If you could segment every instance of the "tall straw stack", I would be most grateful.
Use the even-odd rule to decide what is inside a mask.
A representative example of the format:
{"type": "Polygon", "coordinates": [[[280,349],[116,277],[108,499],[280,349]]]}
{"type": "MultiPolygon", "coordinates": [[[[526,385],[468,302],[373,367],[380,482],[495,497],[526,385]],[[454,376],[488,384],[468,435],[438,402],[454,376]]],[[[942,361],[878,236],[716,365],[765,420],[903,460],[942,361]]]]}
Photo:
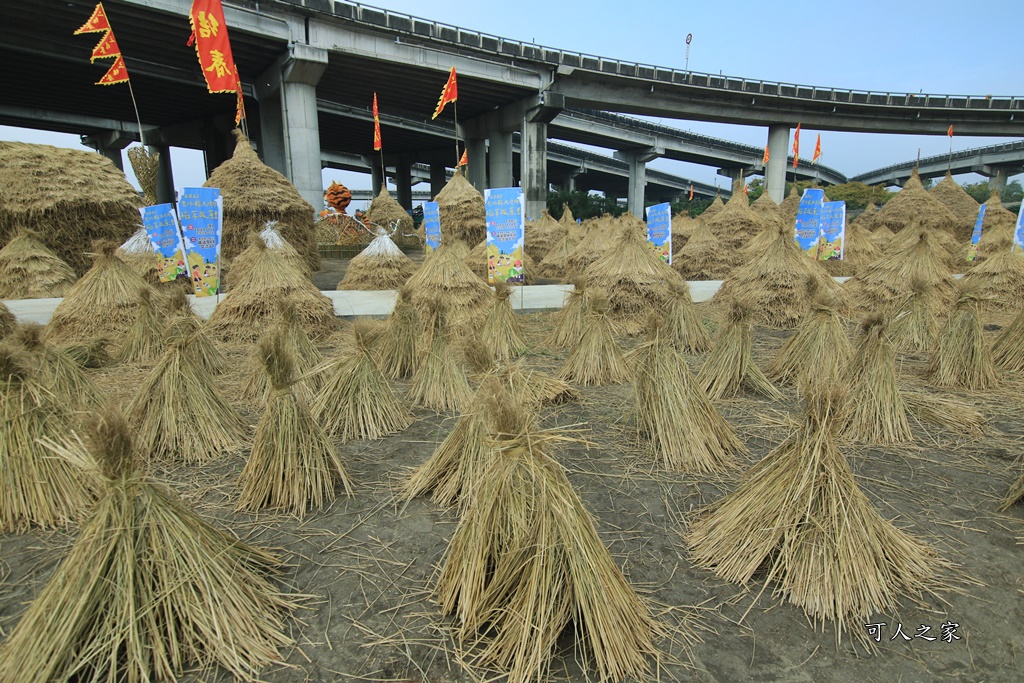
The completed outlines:
{"type": "Polygon", "coordinates": [[[337,285],[337,290],[397,290],[415,273],[417,266],[411,259],[402,252],[388,234],[383,229],[378,229],[376,237],[355,257],[350,261],[343,278],[337,285]]]}
{"type": "Polygon", "coordinates": [[[705,221],[712,218],[725,208],[725,204],[722,199],[720,194],[716,193],[714,200],[712,202],[698,218],[705,221]]]}
{"type": "Polygon", "coordinates": [[[415,226],[411,215],[389,194],[385,183],[382,183],[380,192],[371,202],[366,212],[365,219],[368,224],[384,229],[390,234],[394,228],[393,239],[397,244],[406,245],[418,244],[418,240],[415,234],[415,226]]]}
{"type": "Polygon", "coordinates": [[[1024,303],[1024,256],[1019,252],[1006,251],[992,256],[970,270],[961,281],[976,290],[983,310],[1000,311],[1018,311],[1024,303]]]}
{"type": "Polygon", "coordinates": [[[409,285],[399,288],[395,305],[385,322],[385,328],[377,350],[377,354],[381,364],[381,370],[387,378],[396,379],[412,377],[420,361],[419,344],[424,332],[423,326],[412,299],[413,293],[409,285]]]}
{"type": "Polygon", "coordinates": [[[527,342],[523,335],[520,324],[517,320],[510,301],[513,290],[506,283],[498,281],[494,286],[494,299],[490,310],[484,323],[481,333],[481,341],[491,352],[495,360],[504,361],[520,356],[527,349],[527,342]]]}
{"type": "Polygon", "coordinates": [[[951,316],[939,334],[937,348],[932,355],[927,374],[935,386],[980,391],[997,387],[1000,383],[997,371],[993,363],[990,349],[984,335],[979,313],[979,293],[966,282],[960,289],[958,298],[951,316]]]}
{"type": "Polygon", "coordinates": [[[954,229],[954,234],[958,242],[964,242],[969,241],[979,209],[978,202],[953,180],[951,173],[947,172],[943,179],[929,190],[929,194],[947,207],[957,220],[954,229]]]}
{"type": "Polygon", "coordinates": [[[499,422],[500,438],[493,443],[498,453],[484,473],[448,547],[434,594],[444,613],[454,613],[461,658],[476,666],[501,669],[509,683],[523,683],[547,679],[560,639],[571,627],[580,661],[592,662],[601,681],[645,676],[649,668],[647,658],[656,653],[654,641],[662,632],[597,535],[595,521],[571,486],[562,468],[545,452],[560,436],[555,433],[534,432],[521,417],[519,426],[499,422]]]}
{"type": "Polygon", "coordinates": [[[683,212],[674,215],[671,220],[671,242],[674,250],[678,250],[684,246],[689,239],[696,226],[696,221],[687,213],[683,212]]]}
{"type": "Polygon", "coordinates": [[[540,218],[526,228],[524,244],[525,253],[531,257],[533,261],[539,264],[551,250],[568,232],[555,219],[551,217],[547,210],[543,210],[540,218]]]}
{"type": "Polygon", "coordinates": [[[916,169],[899,192],[892,196],[872,217],[872,225],[876,228],[884,225],[897,234],[905,228],[924,228],[927,232],[944,233],[952,239],[954,229],[957,224],[957,217],[937,198],[924,189],[916,169]]]}
{"type": "Polygon", "coordinates": [[[271,577],[284,568],[274,553],[247,545],[203,520],[167,488],[151,480],[134,466],[144,455],[136,452],[129,427],[110,409],[94,419],[87,446],[80,441],[68,446],[49,443],[55,456],[74,461],[98,475],[104,481],[100,501],[81,529],[74,546],[0,649],[0,679],[12,683],[66,680],[111,681],[174,681],[188,668],[220,665],[239,679],[254,680],[263,666],[283,660],[278,650],[292,643],[285,632],[284,616],[298,605],[272,583],[271,577]]]}
{"type": "Polygon", "coordinates": [[[336,357],[320,367],[321,387],[312,404],[314,418],[330,436],[338,436],[344,441],[363,439],[376,439],[403,430],[412,423],[412,417],[404,404],[395,394],[376,362],[370,341],[371,329],[366,321],[358,321],[353,328],[354,347],[349,353],[336,357]]]}
{"type": "Polygon", "coordinates": [[[293,269],[302,272],[304,276],[310,277],[312,272],[303,256],[279,233],[277,221],[269,221],[261,228],[250,232],[247,237],[246,248],[239,254],[231,259],[230,269],[225,271],[221,291],[227,291],[235,287],[236,283],[244,279],[256,265],[258,259],[264,250],[272,250],[293,269]]]}
{"type": "Polygon", "coordinates": [[[844,419],[843,435],[863,444],[874,445],[892,445],[911,441],[913,437],[908,417],[908,407],[897,378],[895,350],[886,335],[885,322],[881,316],[873,316],[864,320],[861,326],[861,339],[846,377],[845,384],[849,389],[849,409],[844,419]]]}
{"type": "Polygon", "coordinates": [[[664,336],[679,352],[687,354],[700,354],[709,351],[713,345],[711,338],[691,297],[689,287],[685,281],[668,283],[669,296],[664,311],[664,336]]]}
{"type": "Polygon", "coordinates": [[[583,236],[565,259],[565,266],[563,278],[571,278],[584,275],[590,265],[603,255],[608,249],[611,243],[615,241],[622,226],[620,222],[609,217],[602,217],[591,222],[583,236]]]}
{"type": "Polygon", "coordinates": [[[674,253],[671,267],[679,273],[683,279],[689,281],[722,280],[740,263],[740,252],[730,248],[713,233],[705,220],[698,218],[686,244],[674,253]]]}
{"type": "Polygon", "coordinates": [[[782,208],[775,202],[766,190],[756,200],[750,204],[750,208],[755,214],[759,215],[766,224],[766,228],[775,223],[785,223],[785,217],[782,208]]]}
{"type": "Polygon", "coordinates": [[[953,278],[944,251],[935,241],[932,233],[921,229],[906,232],[913,237],[913,242],[901,248],[890,247],[880,259],[866,267],[843,286],[850,298],[857,307],[867,311],[889,313],[912,292],[912,283],[919,282],[934,288],[945,305],[950,304],[953,296],[953,278]]]}
{"type": "Polygon", "coordinates": [[[110,240],[120,244],[135,231],[140,220],[138,208],[142,203],[137,192],[109,159],[93,152],[14,142],[0,142],[0,244],[6,244],[21,227],[34,230],[49,249],[81,276],[90,267],[91,259],[81,246],[95,240],[110,240]]]}
{"type": "Polygon", "coordinates": [[[825,295],[817,295],[814,300],[811,314],[796,331],[779,349],[766,371],[767,377],[781,384],[796,387],[800,392],[810,385],[821,384],[831,385],[840,381],[847,370],[853,352],[843,320],[832,301],[825,295]]]}
{"type": "Polygon", "coordinates": [[[486,237],[486,211],[483,196],[464,176],[462,169],[458,169],[434,199],[438,206],[442,234],[447,242],[456,241],[462,242],[468,247],[474,246],[486,237]]]}
{"type": "Polygon", "coordinates": [[[948,565],[939,559],[933,549],[882,517],[857,485],[847,462],[835,443],[834,425],[840,421],[841,409],[835,388],[826,388],[809,396],[803,423],[796,432],[746,473],[738,489],[705,510],[686,535],[692,561],[728,581],[746,584],[767,564],[766,581],[776,581],[775,595],[801,608],[814,623],[835,622],[837,641],[850,629],[863,636],[860,624],[872,615],[894,611],[902,597],[940,588],[942,583],[936,574],[948,565]]]}
{"type": "Polygon", "coordinates": [[[319,270],[320,257],[317,247],[313,217],[316,211],[284,176],[261,161],[245,136],[236,128],[236,145],[233,156],[215,169],[203,186],[220,188],[223,202],[223,233],[221,252],[224,257],[232,259],[243,251],[251,228],[275,221],[279,232],[303,257],[310,273],[319,270]]]}
{"type": "Polygon", "coordinates": [[[750,307],[742,303],[736,302],[731,305],[714,347],[698,374],[698,382],[712,400],[738,395],[740,391],[745,390],[762,395],[774,400],[782,400],[782,395],[772,384],[751,358],[752,349],[750,307]]]}
{"type": "Polygon", "coordinates": [[[801,199],[801,195],[798,191],[795,185],[793,185],[788,195],[779,206],[781,212],[783,216],[783,223],[787,226],[795,226],[796,216],[798,212],[801,199]]]}
{"type": "Polygon", "coordinates": [[[238,509],[255,512],[265,508],[277,509],[301,517],[310,509],[320,510],[335,499],[338,483],[343,486],[347,494],[352,494],[349,479],[326,430],[314,419],[307,401],[293,389],[298,370],[288,347],[287,332],[280,329],[274,334],[260,341],[258,348],[272,389],[263,415],[257,425],[249,458],[240,476],[238,509]]]}
{"type": "Polygon", "coordinates": [[[776,225],[777,221],[766,222],[760,214],[751,210],[750,204],[741,187],[737,192],[734,188],[733,194],[722,210],[710,217],[703,217],[706,224],[713,234],[727,246],[733,249],[739,249],[755,236],[759,234],[771,225],[776,225]]]}
{"type": "Polygon", "coordinates": [[[565,230],[563,235],[553,244],[542,260],[536,267],[537,278],[562,280],[566,278],[569,268],[568,259],[576,247],[584,238],[583,232],[574,225],[573,228],[565,230]]]}
{"type": "Polygon", "coordinates": [[[992,352],[993,361],[1001,369],[1017,373],[1024,372],[1024,311],[1018,314],[1010,325],[1000,333],[993,343],[992,352]]]}
{"type": "Polygon", "coordinates": [[[47,326],[47,338],[53,341],[66,343],[77,342],[87,343],[99,339],[115,340],[128,332],[138,313],[141,292],[150,288],[148,284],[128,266],[114,255],[119,243],[109,241],[95,243],[94,248],[97,252],[93,266],[69,291],[55,310],[47,326]]]}
{"type": "Polygon", "coordinates": [[[45,245],[34,231],[22,228],[0,251],[0,299],[19,299],[52,298],[65,296],[73,285],[77,277],[73,269],[45,245]]]}
{"type": "Polygon", "coordinates": [[[993,192],[991,197],[985,203],[986,211],[983,219],[982,234],[978,244],[976,257],[969,265],[976,267],[990,258],[1005,254],[1013,249],[1014,235],[1016,231],[1016,222],[1017,216],[1003,207],[998,193],[993,192]]]}
{"type": "Polygon", "coordinates": [[[456,355],[451,352],[453,331],[448,324],[445,311],[441,304],[435,302],[429,305],[421,348],[424,355],[416,369],[409,392],[409,399],[424,407],[439,412],[454,410],[462,411],[466,409],[472,394],[465,372],[456,355]]]}
{"type": "Polygon", "coordinates": [[[929,352],[935,348],[941,321],[946,315],[945,305],[941,294],[934,285],[920,279],[914,279],[911,283],[911,290],[902,301],[894,306],[888,329],[889,339],[896,349],[912,352],[929,352]]]}
{"type": "Polygon", "coordinates": [[[47,527],[62,525],[78,519],[88,510],[95,498],[95,483],[65,460],[53,457],[41,444],[40,439],[63,440],[69,438],[74,427],[73,408],[51,394],[34,361],[24,352],[8,343],[0,346],[0,532],[26,531],[32,525],[47,527]]]}
{"type": "Polygon", "coordinates": [[[438,303],[442,306],[448,323],[458,327],[474,328],[482,321],[491,300],[491,291],[487,284],[466,265],[465,260],[468,249],[462,241],[455,240],[443,243],[439,248],[427,256],[421,266],[407,282],[412,292],[412,300],[421,319],[427,320],[431,307],[438,303]]]}
{"type": "Polygon", "coordinates": [[[590,288],[586,300],[587,307],[580,336],[558,374],[558,378],[588,386],[596,386],[626,382],[630,379],[630,373],[623,352],[614,340],[612,323],[608,315],[608,300],[605,291],[590,288]]]}
{"type": "Polygon", "coordinates": [[[635,373],[634,390],[635,402],[634,417],[639,435],[658,464],[668,470],[703,473],[719,472],[735,465],[735,455],[747,451],[731,426],[713,405],[659,323],[656,317],[650,324],[648,340],[634,352],[635,373]]]}

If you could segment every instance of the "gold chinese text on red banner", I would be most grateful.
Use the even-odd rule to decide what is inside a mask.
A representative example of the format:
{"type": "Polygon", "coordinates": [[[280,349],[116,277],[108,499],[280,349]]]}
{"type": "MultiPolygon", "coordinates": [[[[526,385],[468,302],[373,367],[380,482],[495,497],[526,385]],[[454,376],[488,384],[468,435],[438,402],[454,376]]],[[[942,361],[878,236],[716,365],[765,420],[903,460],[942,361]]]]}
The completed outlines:
{"type": "Polygon", "coordinates": [[[237,93],[239,79],[233,58],[222,6],[220,0],[194,0],[189,15],[193,30],[192,40],[194,40],[198,59],[210,93],[237,93]]]}
{"type": "Polygon", "coordinates": [[[95,84],[100,85],[109,85],[129,81],[129,75],[104,9],[101,3],[97,4],[91,17],[85,24],[75,31],[74,35],[103,32],[104,34],[100,41],[93,50],[90,61],[92,62],[100,58],[115,58],[114,62],[103,77],[95,84]]]}

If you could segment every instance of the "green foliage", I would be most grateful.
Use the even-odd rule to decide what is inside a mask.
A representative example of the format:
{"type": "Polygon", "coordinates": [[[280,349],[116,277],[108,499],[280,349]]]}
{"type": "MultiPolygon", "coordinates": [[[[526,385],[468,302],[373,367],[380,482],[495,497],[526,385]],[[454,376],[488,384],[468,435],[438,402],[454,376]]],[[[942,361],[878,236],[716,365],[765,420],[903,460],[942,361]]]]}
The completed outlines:
{"type": "Polygon", "coordinates": [[[980,182],[962,185],[962,189],[973,198],[980,203],[986,202],[991,196],[991,187],[987,181],[982,181],[980,182]]]}
{"type": "Polygon", "coordinates": [[[1022,187],[1020,181],[1015,180],[1007,184],[1001,194],[1001,201],[1005,204],[1017,203],[1024,200],[1024,187],[1022,187]]]}
{"type": "Polygon", "coordinates": [[[895,194],[885,190],[882,185],[869,186],[861,182],[850,182],[845,184],[828,186],[824,188],[827,198],[831,201],[845,201],[848,210],[862,210],[872,203],[879,207],[888,201],[895,194]]]}
{"type": "MultiPolygon", "coordinates": [[[[982,181],[976,183],[966,184],[962,186],[965,192],[980,203],[986,202],[991,196],[991,187],[988,181],[982,181]]],[[[1024,196],[1024,189],[1019,181],[1015,180],[1007,184],[1000,194],[1000,199],[1002,203],[1007,204],[1020,202],[1024,196]]]]}
{"type": "Polygon", "coordinates": [[[672,215],[677,215],[687,213],[692,217],[696,217],[703,213],[712,203],[714,199],[704,198],[695,197],[693,201],[684,198],[671,204],[672,215]]]}
{"type": "Polygon", "coordinates": [[[584,191],[555,191],[548,194],[547,203],[547,208],[550,215],[557,220],[561,218],[564,204],[568,205],[574,217],[582,220],[589,218],[599,217],[607,213],[613,216],[618,216],[625,212],[625,208],[602,196],[584,191]]]}
{"type": "Polygon", "coordinates": [[[766,190],[766,186],[762,177],[757,177],[750,181],[748,184],[749,191],[748,196],[749,201],[752,203],[758,199],[766,190]]]}

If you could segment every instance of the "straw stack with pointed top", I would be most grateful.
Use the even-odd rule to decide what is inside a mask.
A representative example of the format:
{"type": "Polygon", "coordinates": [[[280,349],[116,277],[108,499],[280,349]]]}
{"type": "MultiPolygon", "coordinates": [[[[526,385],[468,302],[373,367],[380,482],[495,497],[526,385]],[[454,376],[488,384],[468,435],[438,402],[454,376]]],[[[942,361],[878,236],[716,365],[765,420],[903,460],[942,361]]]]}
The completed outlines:
{"type": "Polygon", "coordinates": [[[738,249],[777,221],[766,222],[759,213],[752,211],[747,197],[742,190],[742,181],[740,181],[738,188],[734,187],[733,194],[722,210],[710,217],[703,218],[711,232],[729,248],[738,249]]]}
{"type": "MultiPolygon", "coordinates": [[[[982,233],[977,248],[977,254],[971,266],[976,267],[990,258],[1010,252],[1013,248],[1014,236],[1016,229],[1016,216],[1011,212],[1003,208],[998,193],[993,193],[989,200],[985,202],[986,210],[983,222],[982,233]]],[[[978,211],[975,207],[975,216],[978,211]]]]}
{"type": "Polygon", "coordinates": [[[740,253],[726,246],[711,230],[706,221],[699,217],[695,222],[695,226],[686,244],[674,253],[671,267],[679,273],[685,281],[722,280],[740,263],[740,253]]]}
{"type": "Polygon", "coordinates": [[[366,222],[383,228],[390,233],[393,226],[397,226],[392,239],[398,245],[415,245],[419,243],[415,233],[414,222],[411,215],[390,195],[384,183],[382,183],[380,192],[371,202],[367,209],[365,218],[366,222]]]}
{"type": "Polygon", "coordinates": [[[64,440],[69,437],[74,425],[71,408],[61,399],[51,393],[52,389],[40,372],[36,360],[14,345],[4,343],[0,348],[0,532],[25,531],[31,526],[54,527],[79,519],[94,501],[95,483],[66,461],[54,457],[40,444],[40,439],[64,440]]]}
{"type": "Polygon", "coordinates": [[[992,354],[993,362],[1001,369],[1013,372],[1024,372],[1024,310],[1015,317],[1009,326],[1003,330],[995,340],[992,347],[992,354]]]}
{"type": "Polygon", "coordinates": [[[157,286],[160,282],[158,264],[158,257],[153,247],[148,233],[144,227],[140,227],[136,232],[117,248],[115,254],[150,285],[157,286]]]}
{"type": "Polygon", "coordinates": [[[709,351],[713,345],[711,338],[693,302],[687,282],[667,282],[669,295],[664,311],[664,336],[679,352],[686,354],[700,354],[709,351]]]}
{"type": "Polygon", "coordinates": [[[725,208],[725,204],[722,199],[720,194],[716,193],[716,195],[712,202],[698,217],[700,219],[705,221],[711,219],[725,208]]]}
{"type": "MultiPolygon", "coordinates": [[[[285,299],[279,305],[279,317],[268,333],[271,337],[281,336],[295,374],[291,389],[310,403],[320,387],[320,375],[311,373],[324,359],[318,347],[312,342],[299,323],[295,306],[290,299],[285,299]]],[[[243,398],[264,403],[269,400],[273,386],[266,365],[266,358],[261,347],[257,345],[249,356],[247,381],[242,391],[243,398]]],[[[262,339],[268,339],[266,334],[262,339]]]]}
{"type": "Polygon", "coordinates": [[[997,387],[1000,382],[988,343],[984,335],[979,313],[979,293],[968,283],[959,288],[957,301],[949,319],[939,334],[937,347],[932,356],[927,373],[931,384],[941,387],[980,391],[997,387]]]}
{"type": "Polygon", "coordinates": [[[569,268],[568,260],[578,244],[584,239],[584,232],[574,223],[570,228],[566,229],[560,238],[554,243],[535,269],[538,278],[564,280],[567,276],[569,268]]]}
{"type": "Polygon", "coordinates": [[[145,379],[126,410],[126,416],[137,430],[139,445],[144,451],[161,460],[202,463],[221,453],[238,448],[243,440],[244,427],[240,417],[219,392],[211,376],[199,366],[189,348],[193,343],[194,329],[184,321],[177,321],[169,331],[166,351],[145,379]]]}
{"type": "Polygon", "coordinates": [[[6,305],[0,302],[0,338],[3,338],[13,332],[17,325],[17,321],[13,313],[8,309],[6,305]]]}
{"type": "Polygon", "coordinates": [[[889,313],[912,293],[912,283],[919,282],[933,287],[945,306],[953,302],[953,281],[952,274],[941,247],[935,243],[931,232],[919,229],[905,231],[907,235],[914,237],[913,242],[900,248],[893,244],[879,260],[864,268],[843,286],[853,304],[863,310],[882,313],[889,313]]]}
{"type": "Polygon", "coordinates": [[[885,225],[883,225],[872,228],[871,237],[873,243],[884,253],[892,242],[895,237],[895,235],[889,227],[885,225]]]}
{"type": "Polygon", "coordinates": [[[34,375],[54,400],[59,401],[72,410],[97,406],[102,402],[102,396],[99,390],[68,347],[56,345],[45,337],[44,328],[36,323],[21,323],[7,340],[10,347],[24,352],[24,359],[31,362],[34,375]]]}
{"type": "Polygon", "coordinates": [[[385,230],[378,229],[375,238],[356,256],[351,260],[342,279],[337,286],[337,290],[397,290],[416,272],[417,265],[401,251],[385,230]]]}
{"type": "Polygon", "coordinates": [[[970,269],[961,281],[977,290],[982,309],[986,311],[1017,311],[1024,301],[1024,254],[1007,250],[996,254],[970,269]]]}
{"type": "Polygon", "coordinates": [[[619,232],[623,226],[618,220],[607,217],[602,217],[592,222],[582,237],[566,258],[563,278],[572,278],[585,274],[590,265],[603,255],[617,238],[619,232]]]}
{"type": "Polygon", "coordinates": [[[222,285],[222,292],[231,290],[252,271],[264,250],[272,250],[292,268],[299,271],[308,278],[312,273],[306,260],[281,234],[276,221],[269,221],[263,226],[248,233],[245,249],[231,260],[230,270],[225,270],[222,285]]]}
{"type": "Polygon", "coordinates": [[[439,302],[443,306],[448,322],[457,327],[473,327],[482,321],[491,300],[491,291],[487,284],[466,265],[465,260],[468,249],[462,241],[455,240],[448,242],[443,242],[441,246],[426,257],[422,265],[407,282],[412,292],[412,300],[421,319],[426,320],[433,305],[439,302]]]}
{"type": "Polygon", "coordinates": [[[800,391],[812,384],[832,384],[841,380],[854,352],[847,336],[844,322],[830,297],[822,293],[815,296],[811,314],[796,331],[779,349],[766,371],[767,377],[781,384],[795,387],[800,391]]]}
{"type": "Polygon", "coordinates": [[[447,315],[441,304],[435,301],[429,304],[423,338],[420,344],[423,355],[413,377],[408,397],[417,404],[437,412],[466,409],[472,394],[465,371],[456,355],[451,352],[453,333],[447,322],[447,315]]]}
{"type": "Polygon", "coordinates": [[[527,347],[527,341],[523,336],[520,324],[517,320],[510,301],[513,289],[504,282],[499,281],[494,284],[494,297],[491,309],[488,314],[481,331],[481,341],[491,352],[495,360],[502,361],[514,358],[522,354],[527,347]]]}
{"type": "Polygon", "coordinates": [[[407,378],[413,375],[420,361],[419,344],[423,336],[423,326],[413,301],[413,291],[407,284],[398,289],[396,304],[387,318],[384,331],[377,350],[382,372],[387,377],[393,379],[407,378]]]}
{"type": "Polygon", "coordinates": [[[215,375],[224,371],[228,360],[206,333],[202,319],[193,311],[187,295],[183,289],[172,290],[168,301],[167,318],[170,322],[169,327],[180,325],[182,333],[188,332],[190,340],[186,347],[186,351],[192,361],[208,374],[215,375]]]}
{"type": "Polygon", "coordinates": [[[946,314],[945,304],[940,293],[934,285],[916,277],[911,283],[911,290],[902,301],[894,306],[887,333],[890,341],[896,349],[917,353],[929,351],[935,348],[941,321],[946,314]]]}
{"type": "Polygon", "coordinates": [[[730,425],[715,407],[699,385],[679,351],[674,348],[661,322],[654,316],[649,322],[648,340],[633,353],[635,368],[634,394],[635,398],[634,417],[639,435],[658,464],[668,470],[703,473],[719,472],[735,465],[735,455],[746,450],[730,425]]]}
{"type": "Polygon", "coordinates": [[[572,281],[573,288],[567,292],[566,299],[561,309],[553,314],[553,328],[548,344],[558,348],[574,347],[581,338],[587,313],[589,309],[589,292],[585,277],[579,276],[572,281]]]}
{"type": "Polygon", "coordinates": [[[671,222],[671,242],[674,250],[678,250],[683,247],[690,238],[696,226],[696,221],[687,213],[684,212],[673,215],[671,222]]]}
{"type": "Polygon", "coordinates": [[[539,219],[528,226],[525,235],[525,251],[536,263],[540,263],[552,249],[563,237],[568,231],[560,225],[558,221],[551,217],[547,210],[543,210],[539,219]]]}
{"type": "Polygon", "coordinates": [[[443,613],[455,613],[460,658],[474,666],[500,669],[511,683],[547,680],[560,639],[571,627],[579,659],[593,664],[596,680],[609,681],[631,677],[642,678],[649,670],[648,657],[656,654],[655,640],[663,631],[651,617],[648,607],[628,583],[598,535],[594,519],[571,486],[562,468],[546,452],[554,442],[568,439],[556,432],[536,432],[527,417],[513,416],[511,406],[505,405],[504,415],[496,420],[495,456],[483,475],[448,547],[434,593],[443,613]]]}
{"type": "Polygon", "coordinates": [[[884,225],[897,234],[905,228],[922,228],[933,233],[943,233],[954,242],[953,232],[958,220],[951,210],[937,198],[924,189],[916,169],[899,192],[895,193],[872,217],[872,226],[879,227],[884,225]]]}
{"type": "Polygon", "coordinates": [[[749,305],[734,301],[728,312],[725,322],[721,328],[714,348],[708,356],[698,375],[698,382],[712,400],[734,396],[745,390],[779,401],[782,395],[754,362],[751,356],[752,344],[752,325],[749,305]]]}
{"type": "Polygon", "coordinates": [[[443,235],[446,241],[462,241],[468,248],[478,244],[486,235],[486,211],[483,196],[468,180],[464,175],[462,169],[458,169],[433,200],[438,204],[442,236],[443,235]]]}
{"type": "Polygon", "coordinates": [[[847,461],[836,445],[835,426],[840,420],[842,399],[835,386],[820,388],[808,396],[802,426],[745,474],[738,490],[705,509],[686,535],[692,561],[728,581],[746,584],[767,564],[766,581],[775,581],[775,595],[801,608],[814,623],[835,622],[837,641],[850,629],[862,634],[860,623],[872,615],[895,610],[901,598],[939,589],[945,584],[936,574],[948,566],[931,547],[909,535],[881,515],[857,485],[847,461]]]}
{"type": "Polygon", "coordinates": [[[49,443],[53,456],[73,461],[97,475],[103,482],[99,503],[83,526],[73,547],[0,649],[0,679],[12,683],[66,680],[99,681],[174,681],[188,668],[220,666],[239,679],[254,680],[264,666],[283,661],[279,649],[292,644],[285,631],[285,616],[298,605],[274,584],[272,577],[284,569],[276,554],[243,543],[206,522],[169,489],[145,476],[134,464],[147,456],[137,451],[128,425],[110,409],[94,417],[86,444],[79,441],[67,446],[49,443]]]}
{"type": "Polygon", "coordinates": [[[257,425],[249,458],[240,476],[238,509],[253,512],[266,508],[275,509],[301,517],[310,509],[321,510],[335,499],[337,486],[341,484],[347,494],[351,494],[350,481],[327,432],[313,416],[306,398],[294,391],[297,368],[289,348],[287,331],[280,328],[257,344],[272,389],[264,413],[257,425]]]}
{"type": "Polygon", "coordinates": [[[756,200],[750,204],[750,209],[756,214],[760,216],[767,226],[773,223],[785,222],[785,218],[780,205],[775,202],[766,190],[756,200]]]}
{"type": "Polygon", "coordinates": [[[113,254],[119,245],[110,241],[96,243],[93,248],[98,252],[92,268],[72,287],[55,310],[46,329],[48,339],[58,342],[88,342],[102,338],[115,340],[127,334],[139,311],[140,292],[151,287],[127,265],[113,254]]]}
{"type": "Polygon", "coordinates": [[[896,353],[888,338],[884,319],[877,314],[862,321],[860,341],[846,377],[845,385],[849,388],[849,409],[844,419],[843,435],[863,444],[874,445],[892,445],[911,441],[913,437],[910,426],[906,401],[900,388],[896,370],[896,353]]]}
{"type": "Polygon", "coordinates": [[[120,344],[114,355],[118,361],[129,364],[154,362],[163,351],[164,341],[164,322],[152,299],[152,295],[148,289],[140,291],[139,311],[137,317],[126,335],[120,340],[120,344]]]}
{"type": "Polygon", "coordinates": [[[559,378],[587,386],[597,386],[627,382],[631,376],[623,352],[615,341],[613,334],[613,325],[608,315],[609,305],[607,295],[603,290],[588,288],[586,311],[580,336],[558,374],[559,378]]]}
{"type": "Polygon", "coordinates": [[[330,436],[339,436],[343,441],[362,439],[376,439],[403,430],[412,423],[412,417],[407,408],[395,393],[377,364],[370,340],[371,330],[367,321],[359,320],[353,327],[353,348],[320,366],[321,386],[312,404],[314,418],[330,436]]]}
{"type": "Polygon", "coordinates": [[[957,241],[962,243],[969,240],[978,213],[979,203],[953,180],[951,173],[947,172],[943,179],[928,191],[930,195],[943,204],[956,217],[956,223],[953,231],[957,241]]]}
{"type": "Polygon", "coordinates": [[[801,196],[794,183],[789,193],[778,207],[783,216],[783,223],[788,226],[795,226],[796,215],[798,213],[801,196]]]}
{"type": "Polygon", "coordinates": [[[22,228],[0,251],[0,299],[27,299],[64,297],[78,278],[72,268],[45,245],[34,231],[22,228]]]}

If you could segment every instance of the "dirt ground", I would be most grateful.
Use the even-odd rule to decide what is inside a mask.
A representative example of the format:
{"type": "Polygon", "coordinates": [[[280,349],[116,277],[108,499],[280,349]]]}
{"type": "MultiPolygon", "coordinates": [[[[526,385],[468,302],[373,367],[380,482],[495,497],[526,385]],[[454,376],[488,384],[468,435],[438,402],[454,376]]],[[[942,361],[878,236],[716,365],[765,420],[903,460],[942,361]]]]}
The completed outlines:
{"type": "MultiPolygon", "coordinates": [[[[671,634],[659,643],[664,654],[653,664],[649,680],[732,681],[1020,681],[1024,675],[1024,546],[1024,504],[999,514],[996,505],[1020,470],[1013,462],[1022,452],[1024,380],[1009,377],[999,391],[956,396],[980,409],[990,419],[990,434],[976,440],[918,425],[914,446],[885,449],[842,446],[861,487],[886,518],[931,543],[955,567],[941,577],[951,590],[903,600],[895,612],[872,615],[870,623],[885,622],[873,654],[846,637],[838,645],[832,624],[816,628],[798,608],[781,602],[758,582],[746,587],[728,584],[691,564],[681,535],[695,511],[734,489],[742,470],[713,478],[655,470],[631,430],[632,386],[583,388],[584,402],[545,410],[544,425],[578,425],[590,446],[572,445],[554,453],[597,521],[600,535],[628,578],[671,634]],[[955,641],[893,638],[898,623],[909,637],[929,625],[927,636],[938,636],[942,623],[958,623],[955,641]]],[[[152,471],[207,517],[249,542],[280,549],[289,564],[284,580],[291,589],[309,597],[290,623],[295,646],[283,653],[287,664],[268,668],[261,677],[267,682],[324,681],[475,681],[495,679],[496,673],[462,668],[449,632],[450,623],[430,600],[434,579],[458,518],[421,498],[404,506],[395,502],[396,486],[411,469],[425,461],[455,423],[455,416],[414,409],[416,422],[403,432],[381,440],[336,444],[354,483],[355,493],[304,519],[268,514],[234,513],[236,481],[248,452],[231,453],[204,466],[153,467],[152,471]]],[[[7,635],[75,539],[75,529],[0,536],[0,631],[7,635]]],[[[749,449],[744,470],[787,437],[799,404],[791,390],[781,404],[745,396],[718,404],[749,449]]],[[[530,338],[529,365],[555,372],[567,354],[543,344],[552,323],[548,312],[520,316],[530,338]]],[[[95,374],[116,401],[127,402],[141,381],[146,369],[106,368],[95,374]]],[[[755,329],[755,359],[764,366],[790,332],[755,329]]],[[[556,661],[550,680],[587,681],[566,637],[566,651],[556,661]]],[[[223,380],[227,396],[238,396],[246,350],[234,347],[232,370],[223,380]]],[[[902,374],[908,384],[922,389],[923,358],[902,356],[902,374]]],[[[346,264],[327,261],[315,281],[323,289],[334,287],[346,264]]],[[[184,681],[229,681],[225,671],[188,672],[184,681]]],[[[253,427],[259,418],[259,406],[235,404],[253,427]]]]}

